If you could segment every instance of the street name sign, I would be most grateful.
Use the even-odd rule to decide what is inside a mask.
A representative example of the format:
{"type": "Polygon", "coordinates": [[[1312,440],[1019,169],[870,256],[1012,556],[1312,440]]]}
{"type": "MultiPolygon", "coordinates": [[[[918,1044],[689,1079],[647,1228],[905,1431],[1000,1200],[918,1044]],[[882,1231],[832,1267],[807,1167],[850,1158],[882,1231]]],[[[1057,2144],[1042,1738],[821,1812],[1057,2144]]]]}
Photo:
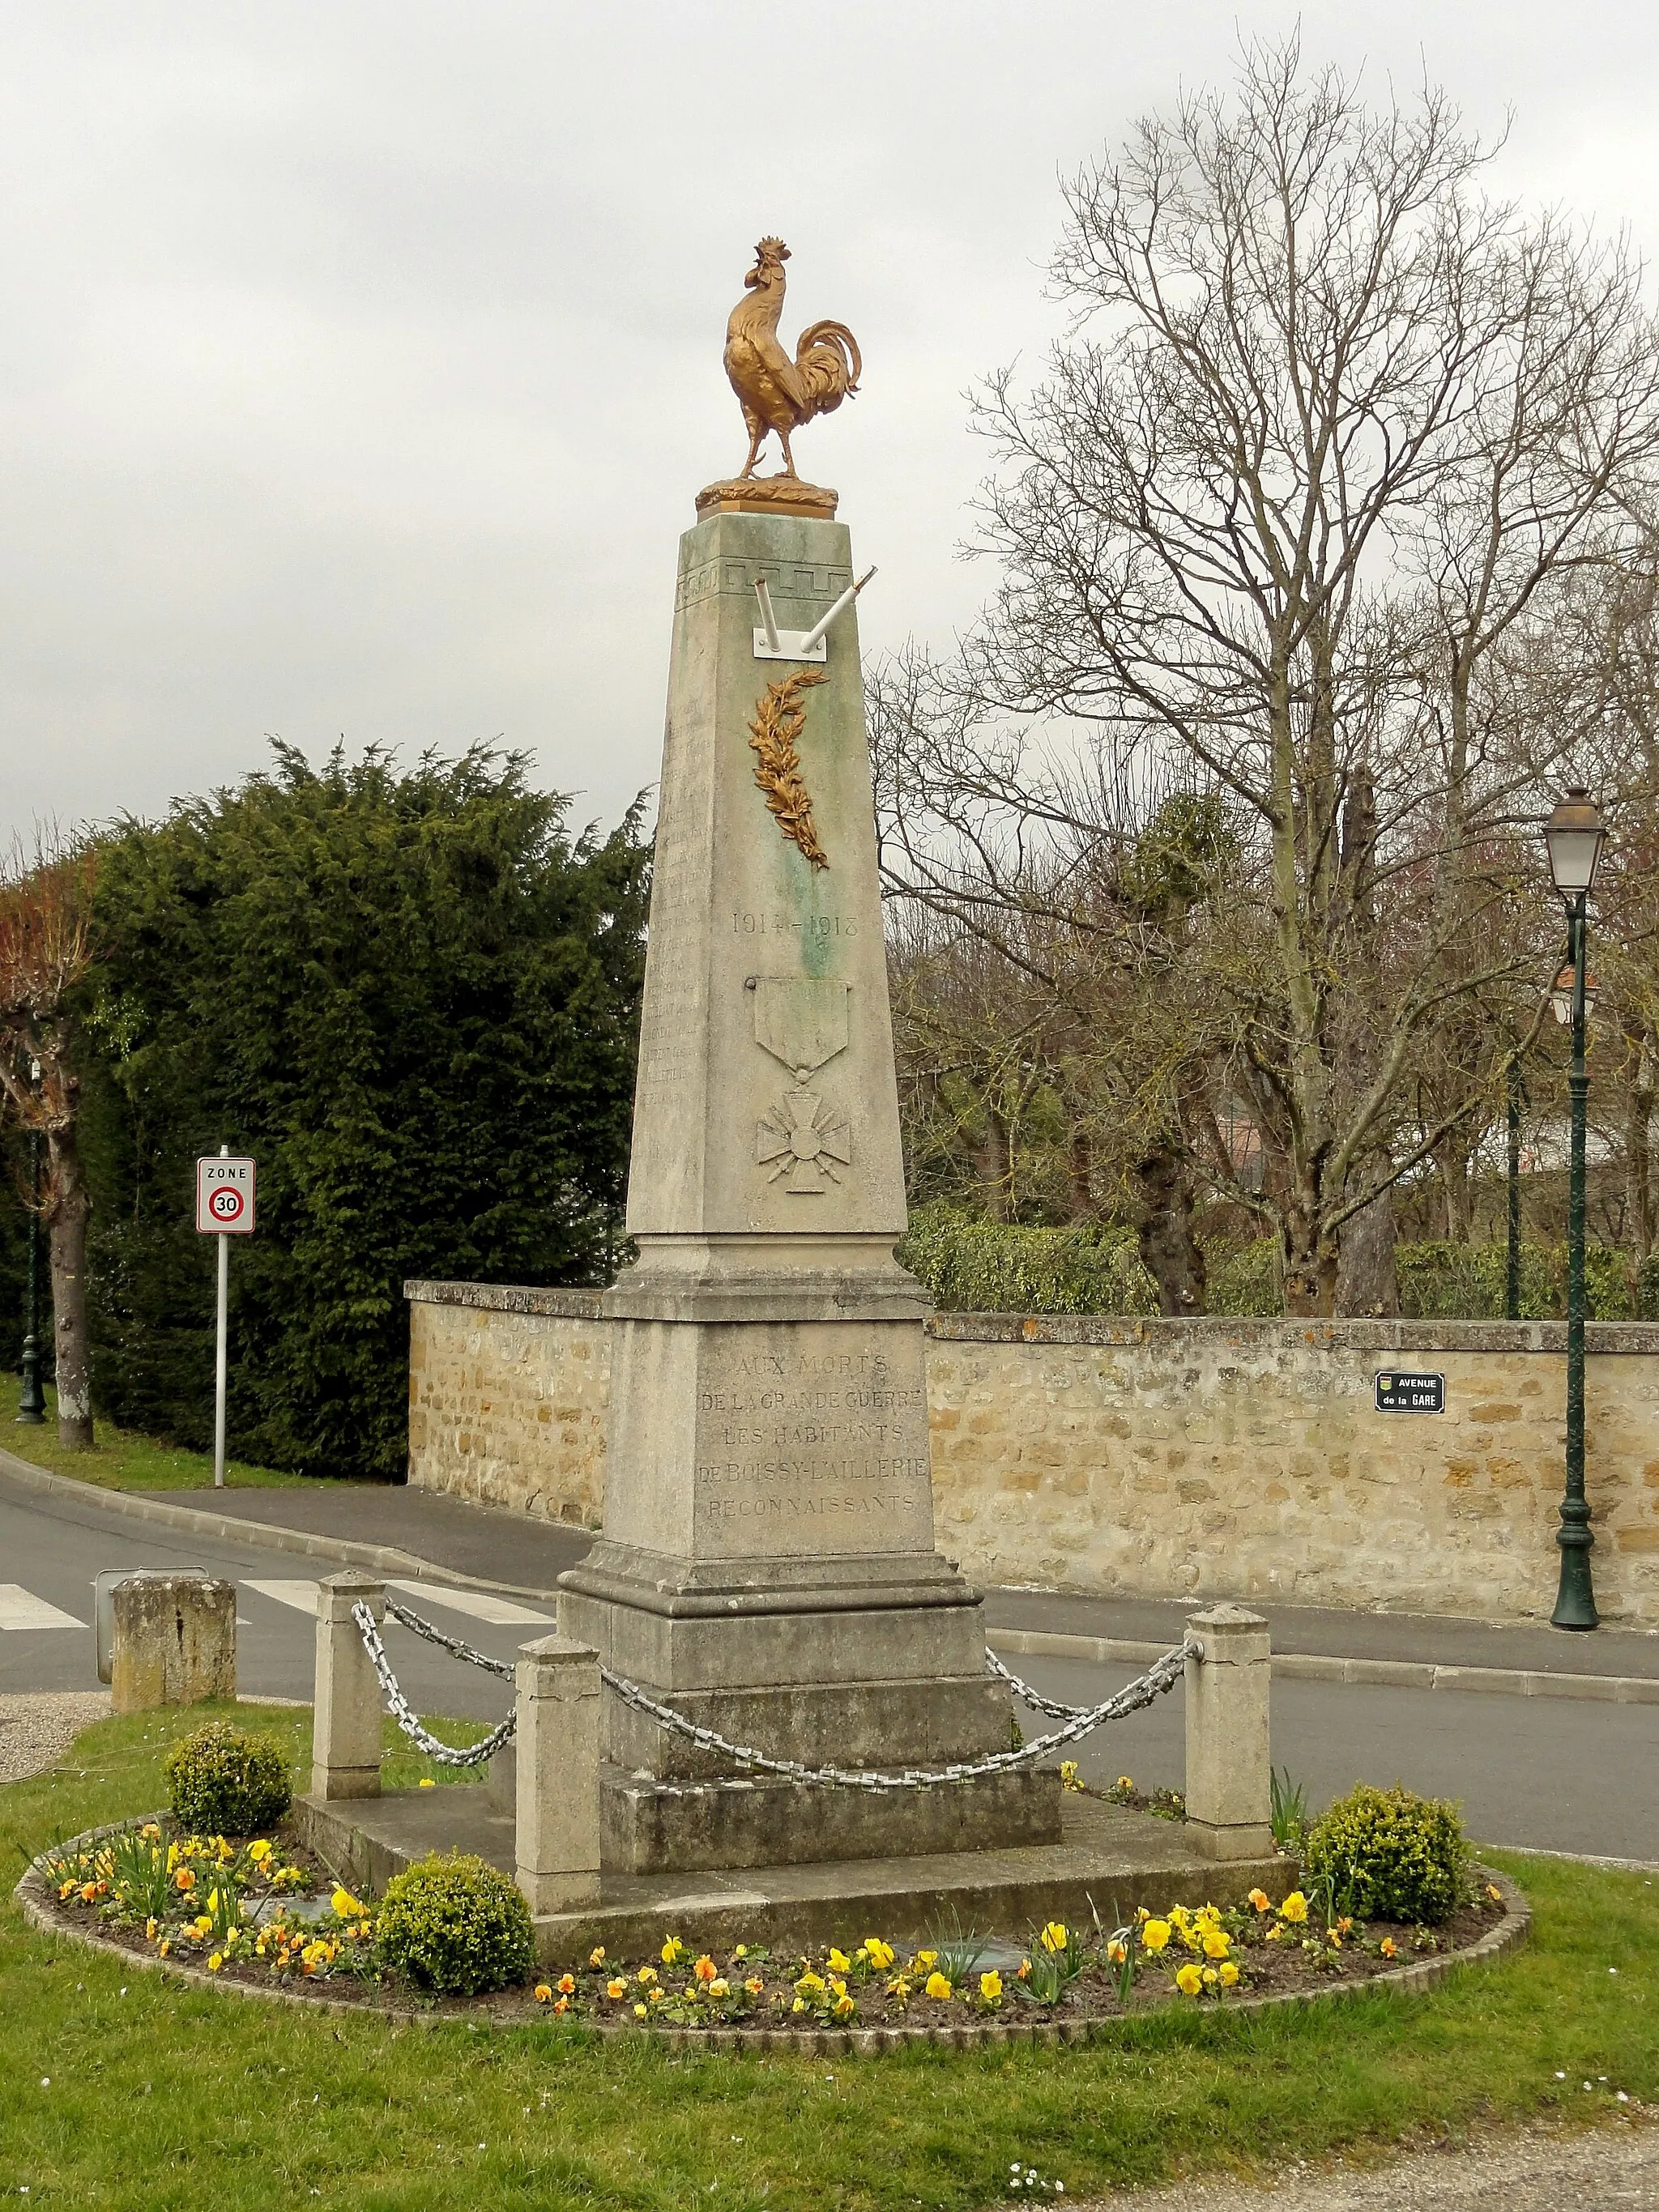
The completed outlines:
{"type": "Polygon", "coordinates": [[[200,1234],[252,1234],[255,1226],[255,1161],[252,1158],[216,1155],[199,1158],[197,1162],[196,1229],[200,1234]]]}
{"type": "Polygon", "coordinates": [[[1444,1409],[1444,1376],[1439,1373],[1382,1371],[1376,1375],[1376,1407],[1382,1413],[1442,1413],[1444,1409]]]}

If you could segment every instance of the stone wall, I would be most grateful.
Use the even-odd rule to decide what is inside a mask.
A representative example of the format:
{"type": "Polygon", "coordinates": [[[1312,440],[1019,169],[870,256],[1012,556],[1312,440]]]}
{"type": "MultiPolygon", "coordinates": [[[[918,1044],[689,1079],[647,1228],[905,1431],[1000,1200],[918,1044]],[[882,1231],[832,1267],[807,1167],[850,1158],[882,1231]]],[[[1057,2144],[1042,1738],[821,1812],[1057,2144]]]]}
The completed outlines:
{"type": "Polygon", "coordinates": [[[404,1285],[410,1309],[409,1480],[416,1486],[594,1528],[600,1523],[610,1383],[610,1330],[599,1316],[599,1292],[412,1281],[404,1285]]]}
{"type": "MultiPolygon", "coordinates": [[[[1564,1441],[1563,1324],[1176,1320],[947,1315],[927,1325],[933,1470],[939,1545],[980,1581],[1139,1595],[1277,1596],[1304,1603],[1424,1610],[1505,1619],[1547,1616],[1554,1600],[1564,1441]],[[1378,1413],[1373,1381],[1380,1367],[1443,1373],[1443,1413],[1378,1413]]],[[[411,1283],[410,1482],[591,1526],[600,1517],[610,1360],[597,1294],[411,1283]]],[[[1603,1323],[1588,1328],[1587,1445],[1597,1600],[1605,1619],[1659,1628],[1659,1325],[1603,1323]]]]}

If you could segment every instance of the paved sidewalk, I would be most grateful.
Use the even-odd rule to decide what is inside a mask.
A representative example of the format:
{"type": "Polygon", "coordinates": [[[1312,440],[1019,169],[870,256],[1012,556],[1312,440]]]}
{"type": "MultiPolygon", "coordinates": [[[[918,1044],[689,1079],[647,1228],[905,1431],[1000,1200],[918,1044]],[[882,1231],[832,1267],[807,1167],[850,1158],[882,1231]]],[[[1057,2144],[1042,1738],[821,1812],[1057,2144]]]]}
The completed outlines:
{"type": "MultiPolygon", "coordinates": [[[[335,1494],[316,1491],[173,1491],[155,1493],[174,1502],[335,1537],[395,1545],[452,1571],[525,1586],[551,1588],[558,1574],[583,1558],[593,1540],[592,1532],[410,1488],[353,1484],[335,1494]]],[[[1270,1620],[1275,1652],[1423,1662],[1447,1666],[1659,1679],[1659,1634],[1605,1627],[1591,1634],[1567,1634],[1545,1626],[1504,1626],[1450,1617],[1316,1608],[1254,1598],[1246,1601],[1270,1620]]],[[[987,1594],[987,1625],[1170,1645],[1179,1639],[1187,1615],[1208,1601],[1161,1601],[994,1588],[987,1594]]]]}
{"type": "MultiPolygon", "coordinates": [[[[1076,2202],[1073,2212],[1650,2212],[1659,2203],[1659,2125],[1626,2123],[1579,2135],[1534,2128],[1491,2133],[1466,2147],[1414,2153],[1373,2170],[1315,2170],[1297,2163],[1261,2189],[1229,2179],[1179,2185],[1174,2188],[1115,2192],[1109,2198],[1076,2202]]],[[[1043,2201],[1064,2204],[1071,2200],[1045,2194],[1043,2201]]]]}
{"type": "Polygon", "coordinates": [[[178,1489],[144,1493],[172,1504],[333,1539],[392,1546],[449,1571],[515,1587],[551,1590],[559,1574],[584,1558],[595,1538],[591,1531],[400,1486],[345,1482],[329,1489],[178,1489]]]}
{"type": "MultiPolygon", "coordinates": [[[[1243,1601],[1269,1620],[1274,1652],[1431,1664],[1441,1666],[1659,1679],[1659,1633],[1606,1626],[1588,1633],[1556,1631],[1546,1625],[1507,1626],[1456,1617],[1310,1607],[1254,1596],[1243,1601]]],[[[987,1620],[990,1626],[1169,1644],[1178,1639],[1188,1615],[1212,1601],[1199,1598],[1182,1601],[1093,1597],[998,1588],[987,1593],[987,1620]]]]}
{"type": "MultiPolygon", "coordinates": [[[[344,1483],[325,1489],[181,1489],[142,1492],[143,1498],[319,1539],[393,1547],[448,1572],[522,1591],[551,1592],[560,1573],[580,1561],[594,1540],[587,1530],[401,1486],[344,1483]]],[[[1540,1676],[1597,1676],[1659,1682],[1659,1633],[1605,1626],[1587,1635],[1558,1632],[1545,1625],[1497,1625],[1458,1617],[1310,1607],[1256,1597],[1244,1601],[1269,1620],[1275,1654],[1525,1673],[1540,1676]]],[[[987,1592],[987,1626],[1165,1648],[1179,1640],[1187,1616],[1212,1600],[1168,1601],[1089,1596],[1040,1590],[993,1589],[987,1592]]],[[[110,1494],[74,1486],[89,1508],[110,1494]]]]}

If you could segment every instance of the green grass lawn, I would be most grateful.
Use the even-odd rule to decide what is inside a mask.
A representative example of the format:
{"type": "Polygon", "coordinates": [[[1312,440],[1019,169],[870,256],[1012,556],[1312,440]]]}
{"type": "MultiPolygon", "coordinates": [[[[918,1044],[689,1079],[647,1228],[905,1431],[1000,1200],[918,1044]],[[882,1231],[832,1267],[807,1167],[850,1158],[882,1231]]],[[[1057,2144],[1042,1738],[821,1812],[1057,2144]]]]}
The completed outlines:
{"type": "MultiPolygon", "coordinates": [[[[46,1388],[46,1422],[42,1425],[18,1425],[15,1418],[21,1384],[16,1375],[0,1376],[0,1448],[47,1471],[118,1491],[149,1491],[211,1486],[213,1479],[213,1455],[155,1442],[98,1419],[94,1425],[95,1445],[92,1451],[64,1450],[57,1441],[55,1392],[46,1388]]],[[[289,1487],[340,1487],[332,1479],[301,1476],[227,1459],[226,1486],[240,1488],[289,1487]]]]}
{"type": "MultiPolygon", "coordinates": [[[[1034,2164],[1074,2198],[1115,2184],[1347,2150],[1363,2157],[1406,2136],[1455,2133],[1483,2118],[1605,2118],[1617,2090],[1659,2100],[1659,1880],[1493,1853],[1528,1888],[1538,1917],[1533,1946],[1416,1998],[1382,1996],[1236,2018],[1194,2011],[1126,2023],[1086,2049],[950,2054],[928,2049],[872,2060],[672,2055],[645,2039],[605,2045],[546,2020],[509,2029],[394,2026],[187,1990],[153,1971],[27,1931],[15,1902],[0,1906],[0,2194],[27,2186],[29,2204],[238,2212],[320,2202],[369,2212],[490,2207],[813,2208],[978,2207],[1003,2200],[1012,2160],[1034,2164]]],[[[50,1839],[162,1802],[158,1761],[185,1718],[175,1712],[103,1722],[84,1734],[58,1773],[0,1789],[0,1841],[13,1868],[50,1839]]],[[[243,1708],[244,1721],[307,1757],[309,1715],[243,1708]]]]}

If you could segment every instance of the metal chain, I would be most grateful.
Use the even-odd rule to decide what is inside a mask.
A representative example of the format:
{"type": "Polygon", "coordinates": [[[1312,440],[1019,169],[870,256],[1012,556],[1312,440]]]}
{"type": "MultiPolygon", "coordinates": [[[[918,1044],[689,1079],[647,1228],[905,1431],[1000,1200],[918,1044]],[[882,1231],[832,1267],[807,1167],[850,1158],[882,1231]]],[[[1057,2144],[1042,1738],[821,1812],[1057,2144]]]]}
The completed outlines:
{"type": "MultiPolygon", "coordinates": [[[[1087,1735],[1101,1725],[1146,1708],[1172,1689],[1197,1647],[1184,1644],[1160,1656],[1140,1677],[1093,1708],[1073,1707],[1047,1698],[1016,1676],[987,1647],[986,1666],[1032,1708],[1061,1719],[1065,1725],[1019,1747],[933,1769],[906,1769],[897,1774],[807,1765],[775,1758],[738,1744],[650,1698],[640,1686],[599,1663],[600,1680],[626,1704],[700,1748],[723,1755],[738,1765],[811,1785],[853,1787],[873,1790],[926,1788],[1014,1770],[1087,1735]]],[[[424,1729],[409,1706],[391,1668],[372,1614],[361,1601],[351,1613],[398,1726],[428,1755],[444,1764],[464,1767],[483,1762],[514,1735],[516,1725],[516,1708],[483,1741],[462,1752],[441,1744],[424,1729]]],[[[425,1640],[508,1679],[515,1671],[387,1599],[386,1613],[425,1640]]]]}
{"type": "Polygon", "coordinates": [[[514,1664],[496,1660],[458,1638],[451,1637],[420,1616],[410,1611],[388,1597],[385,1601],[386,1614],[424,1639],[457,1657],[510,1680],[514,1678],[515,1669],[514,1664]]]}
{"type": "Polygon", "coordinates": [[[1020,1700],[1031,1709],[1060,1719],[1073,1718],[1090,1709],[1072,1705],[1047,1697],[1010,1670],[988,1644],[984,1652],[988,1672],[1010,1686],[1020,1700]]]}
{"type": "Polygon", "coordinates": [[[600,1679],[629,1705],[702,1748],[720,1753],[738,1764],[810,1784],[854,1787],[873,1790],[924,1788],[1016,1769],[1082,1737],[1099,1726],[1146,1707],[1172,1688],[1185,1670],[1189,1649],[1184,1644],[1162,1656],[1138,1679],[1095,1708],[1077,1710],[1065,1725],[1016,1749],[929,1770],[907,1769],[897,1774],[828,1766],[811,1767],[797,1762],[770,1758],[749,1747],[738,1745],[650,1698],[638,1686],[600,1666],[600,1679]]]}
{"type": "MultiPolygon", "coordinates": [[[[352,1607],[352,1615],[386,1698],[388,1709],[400,1729],[422,1752],[439,1763],[460,1769],[482,1764],[515,1734],[517,1717],[516,1705],[487,1736],[471,1747],[460,1750],[442,1743],[424,1729],[406,1700],[386,1657],[381,1638],[369,1607],[361,1601],[352,1607]]],[[[434,1632],[434,1639],[443,1641],[439,1632],[434,1632]]]]}

